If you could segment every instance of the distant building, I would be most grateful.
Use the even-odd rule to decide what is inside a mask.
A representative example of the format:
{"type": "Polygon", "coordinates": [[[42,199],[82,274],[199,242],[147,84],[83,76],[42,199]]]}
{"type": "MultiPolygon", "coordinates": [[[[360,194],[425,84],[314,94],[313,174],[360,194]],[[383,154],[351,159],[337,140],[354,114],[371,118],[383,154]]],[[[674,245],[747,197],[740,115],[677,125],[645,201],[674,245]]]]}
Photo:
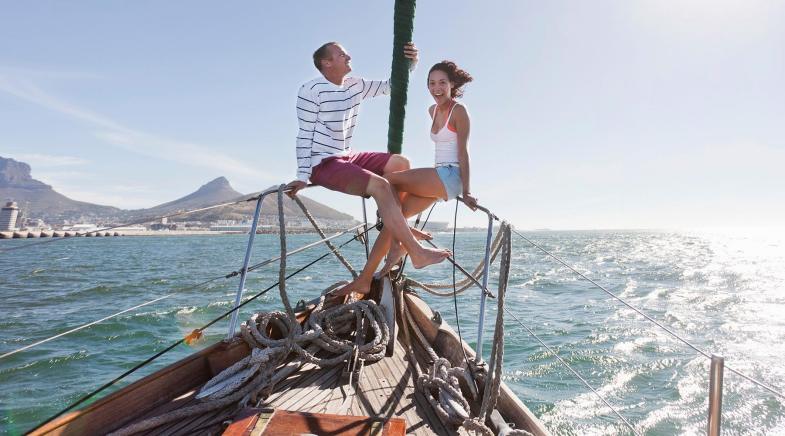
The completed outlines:
{"type": "Polygon", "coordinates": [[[150,230],[159,231],[165,231],[170,230],[172,231],[177,230],[178,227],[176,223],[172,223],[172,224],[167,223],[165,218],[163,218],[161,223],[154,223],[149,226],[150,230]]]}
{"type": "Polygon", "coordinates": [[[210,225],[210,231],[226,232],[249,233],[251,229],[252,225],[249,223],[243,223],[239,224],[228,224],[210,225]]]}
{"type": "Polygon", "coordinates": [[[51,230],[51,226],[47,225],[40,217],[35,219],[27,220],[25,227],[30,230],[37,230],[42,231],[47,230],[51,230]]]}
{"type": "Polygon", "coordinates": [[[82,233],[87,233],[96,231],[100,228],[94,224],[90,223],[82,223],[78,224],[75,224],[69,227],[64,227],[64,230],[77,232],[82,233]]]}
{"type": "Polygon", "coordinates": [[[0,210],[0,231],[12,231],[16,228],[16,224],[19,211],[16,202],[8,202],[5,207],[0,210]]]}
{"type": "Polygon", "coordinates": [[[149,230],[146,227],[137,225],[131,225],[133,226],[116,227],[111,229],[112,231],[121,232],[141,232],[149,230]]]}

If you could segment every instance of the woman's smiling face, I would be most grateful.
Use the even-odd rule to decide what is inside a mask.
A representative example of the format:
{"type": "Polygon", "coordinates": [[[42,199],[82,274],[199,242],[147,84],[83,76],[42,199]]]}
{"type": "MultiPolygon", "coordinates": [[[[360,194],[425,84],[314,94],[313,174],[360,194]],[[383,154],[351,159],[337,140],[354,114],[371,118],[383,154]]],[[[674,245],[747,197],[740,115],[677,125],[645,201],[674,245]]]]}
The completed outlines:
{"type": "Polygon", "coordinates": [[[444,71],[438,70],[434,70],[429,74],[428,83],[428,88],[430,93],[438,105],[439,104],[444,103],[452,98],[452,91],[453,85],[450,81],[448,75],[444,71]]]}

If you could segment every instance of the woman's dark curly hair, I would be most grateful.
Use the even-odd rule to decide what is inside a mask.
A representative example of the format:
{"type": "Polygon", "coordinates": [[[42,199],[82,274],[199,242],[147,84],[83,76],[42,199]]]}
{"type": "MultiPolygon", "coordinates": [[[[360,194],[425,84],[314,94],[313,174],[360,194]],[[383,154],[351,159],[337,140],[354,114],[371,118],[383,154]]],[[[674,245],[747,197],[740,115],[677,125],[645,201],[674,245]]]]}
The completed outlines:
{"type": "Polygon", "coordinates": [[[451,98],[460,98],[463,94],[463,86],[467,83],[473,81],[472,76],[466,71],[461,69],[452,61],[445,60],[432,66],[428,74],[428,79],[429,81],[431,72],[436,71],[441,71],[447,74],[449,80],[453,85],[451,92],[451,98]]]}

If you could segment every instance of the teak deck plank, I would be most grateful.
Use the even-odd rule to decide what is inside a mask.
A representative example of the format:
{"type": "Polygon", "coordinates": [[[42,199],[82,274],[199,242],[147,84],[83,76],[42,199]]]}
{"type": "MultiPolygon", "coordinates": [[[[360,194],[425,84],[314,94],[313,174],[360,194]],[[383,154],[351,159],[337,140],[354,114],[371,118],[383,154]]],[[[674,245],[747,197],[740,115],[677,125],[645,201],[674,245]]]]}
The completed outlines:
{"type": "Polygon", "coordinates": [[[402,371],[398,371],[393,367],[387,364],[389,360],[396,360],[401,358],[398,348],[398,344],[396,344],[394,355],[390,358],[383,359],[375,364],[373,370],[371,379],[376,390],[376,397],[380,399],[385,398],[381,407],[381,411],[384,415],[389,417],[395,415],[402,416],[407,422],[409,428],[416,428],[422,419],[410,406],[410,400],[405,396],[396,396],[394,390],[385,388],[381,382],[382,379],[395,379],[409,386],[410,381],[402,371]]]}
{"type": "Polygon", "coordinates": [[[412,425],[412,430],[417,434],[445,434],[449,432],[438,418],[425,397],[415,388],[414,372],[408,359],[408,356],[401,343],[396,344],[396,345],[396,354],[400,353],[401,358],[390,359],[385,362],[388,365],[397,369],[400,374],[406,374],[406,376],[411,382],[406,385],[404,389],[404,395],[409,399],[409,413],[413,413],[421,417],[417,423],[412,425]]]}
{"type": "MultiPolygon", "coordinates": [[[[402,364],[403,362],[398,360],[396,355],[396,359],[388,359],[381,363],[389,368],[392,380],[399,380],[392,394],[397,400],[397,404],[396,413],[403,416],[410,425],[407,431],[417,434],[429,434],[428,430],[432,428],[431,421],[436,419],[435,415],[432,419],[427,413],[421,413],[418,409],[415,399],[415,391],[414,382],[411,371],[401,365],[396,365],[395,363],[402,364]]],[[[400,348],[399,344],[396,348],[400,348]]]]}
{"type": "Polygon", "coordinates": [[[275,405],[279,407],[284,403],[296,397],[301,390],[312,385],[313,381],[321,377],[324,373],[321,368],[314,365],[306,370],[302,369],[298,372],[289,377],[294,379],[294,383],[288,384],[275,388],[274,394],[272,395],[265,401],[266,404],[275,405]],[[278,395],[274,395],[279,392],[281,393],[278,395]]]}
{"type": "Polygon", "coordinates": [[[349,415],[361,416],[366,414],[365,408],[364,408],[356,394],[356,390],[353,388],[347,388],[350,395],[349,398],[349,408],[342,413],[349,415]]]}
{"type": "Polygon", "coordinates": [[[311,411],[320,408],[322,401],[330,396],[330,395],[338,385],[338,381],[340,376],[340,368],[334,368],[336,371],[328,373],[329,377],[322,379],[318,391],[309,396],[306,396],[306,400],[300,407],[300,411],[311,411]]]}
{"type": "Polygon", "coordinates": [[[291,389],[291,394],[281,402],[273,403],[273,407],[288,410],[298,411],[303,402],[307,402],[310,398],[308,394],[325,389],[329,384],[331,378],[340,371],[340,367],[338,366],[332,368],[315,371],[312,377],[309,377],[308,380],[303,380],[303,385],[297,385],[291,389]]]}
{"type": "Polygon", "coordinates": [[[265,402],[270,407],[274,407],[278,409],[282,409],[297,410],[297,404],[301,401],[306,398],[308,393],[318,389],[320,384],[327,381],[337,373],[337,368],[331,368],[327,369],[318,369],[311,373],[308,377],[304,377],[295,384],[289,387],[286,393],[272,401],[265,402]]]}
{"type": "Polygon", "coordinates": [[[412,371],[406,358],[406,352],[400,343],[396,340],[394,356],[365,366],[355,389],[340,384],[340,377],[343,370],[342,364],[331,368],[322,368],[310,363],[304,364],[299,371],[280,383],[262,406],[285,410],[318,413],[339,414],[363,416],[400,417],[406,420],[408,434],[456,434],[456,432],[446,429],[438,419],[425,398],[415,390],[412,371]],[[352,403],[343,407],[345,401],[352,403]]]}
{"type": "Polygon", "coordinates": [[[389,406],[386,395],[379,382],[379,378],[385,376],[383,371],[381,371],[379,362],[377,362],[372,365],[369,365],[364,368],[364,373],[361,382],[366,388],[364,391],[376,408],[376,416],[383,416],[387,417],[389,410],[395,408],[389,406]]]}
{"type": "Polygon", "coordinates": [[[295,373],[275,386],[274,391],[264,402],[269,404],[278,403],[286,400],[289,396],[293,395],[293,391],[297,386],[310,378],[315,376],[319,369],[316,367],[310,367],[304,366],[295,373]]]}
{"type": "Polygon", "coordinates": [[[372,377],[369,377],[369,367],[366,367],[357,383],[355,390],[355,395],[361,406],[365,411],[364,415],[373,416],[379,416],[381,413],[381,403],[376,396],[374,389],[370,381],[372,377]]]}
{"type": "Polygon", "coordinates": [[[352,410],[352,404],[354,400],[353,393],[346,390],[339,384],[331,390],[322,407],[317,409],[311,409],[316,410],[321,413],[340,415],[351,415],[355,413],[352,410]]]}
{"type": "Polygon", "coordinates": [[[381,412],[385,417],[404,416],[408,422],[412,422],[412,426],[421,419],[411,407],[405,407],[410,403],[405,396],[400,395],[400,391],[406,390],[402,383],[409,384],[409,377],[403,372],[396,373],[387,363],[385,359],[375,365],[372,379],[378,393],[377,397],[384,402],[381,407],[381,412]],[[398,380],[398,383],[394,389],[388,380],[398,380]]]}
{"type": "Polygon", "coordinates": [[[423,420],[417,413],[415,405],[410,401],[413,390],[410,386],[411,376],[405,372],[398,371],[386,361],[383,361],[379,364],[387,368],[386,377],[379,377],[379,381],[385,388],[385,393],[388,393],[388,401],[392,402],[392,409],[395,416],[403,417],[407,422],[411,423],[410,430],[416,432],[421,425],[423,420]],[[396,386],[392,386],[388,379],[393,381],[397,380],[396,386]]]}
{"type": "MultiPolygon", "coordinates": [[[[265,401],[261,407],[304,412],[392,418],[401,418],[406,421],[407,433],[416,435],[447,434],[453,435],[466,433],[449,428],[441,423],[425,397],[415,387],[413,372],[406,352],[400,342],[396,340],[394,356],[365,366],[354,389],[340,382],[343,364],[328,368],[321,368],[311,363],[304,363],[298,371],[279,383],[272,394],[265,401]],[[350,406],[341,407],[349,394],[350,406]]],[[[234,410],[230,407],[220,409],[160,426],[145,433],[160,435],[203,434],[216,431],[234,410]]],[[[179,408],[199,404],[194,397],[196,389],[167,404],[160,406],[145,415],[154,416],[179,408]]],[[[418,360],[428,359],[419,353],[418,360]]],[[[421,351],[421,347],[414,346],[416,351],[421,351]]]]}

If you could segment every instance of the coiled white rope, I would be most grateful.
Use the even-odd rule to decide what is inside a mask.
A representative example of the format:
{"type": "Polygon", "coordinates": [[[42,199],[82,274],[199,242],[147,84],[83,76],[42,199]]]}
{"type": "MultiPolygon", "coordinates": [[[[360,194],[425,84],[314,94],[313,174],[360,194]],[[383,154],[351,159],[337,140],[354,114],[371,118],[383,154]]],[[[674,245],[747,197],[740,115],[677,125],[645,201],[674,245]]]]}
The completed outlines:
{"type": "MultiPolygon", "coordinates": [[[[504,341],[503,317],[504,311],[504,300],[509,274],[511,254],[511,237],[509,224],[504,221],[493,244],[493,260],[501,249],[502,254],[499,290],[497,296],[497,317],[490,363],[493,370],[485,384],[479,416],[471,417],[471,407],[462,394],[459,380],[465,377],[465,368],[453,367],[447,359],[439,357],[427,341],[408,311],[405,301],[401,298],[400,303],[402,316],[409,328],[403,329],[408,351],[416,373],[417,386],[427,399],[444,424],[462,425],[466,430],[485,436],[493,436],[493,432],[485,425],[485,421],[495,406],[500,391],[504,341]],[[409,339],[409,329],[413,331],[418,341],[425,350],[432,363],[427,373],[420,374],[409,339]]],[[[525,436],[531,434],[523,430],[512,430],[509,434],[516,436],[525,436]]],[[[485,266],[482,262],[473,274],[476,278],[478,272],[485,266]]],[[[463,281],[467,287],[474,283],[467,278],[463,281]]],[[[447,296],[453,293],[441,294],[447,296]]],[[[413,284],[407,280],[407,284],[413,284]]]]}

